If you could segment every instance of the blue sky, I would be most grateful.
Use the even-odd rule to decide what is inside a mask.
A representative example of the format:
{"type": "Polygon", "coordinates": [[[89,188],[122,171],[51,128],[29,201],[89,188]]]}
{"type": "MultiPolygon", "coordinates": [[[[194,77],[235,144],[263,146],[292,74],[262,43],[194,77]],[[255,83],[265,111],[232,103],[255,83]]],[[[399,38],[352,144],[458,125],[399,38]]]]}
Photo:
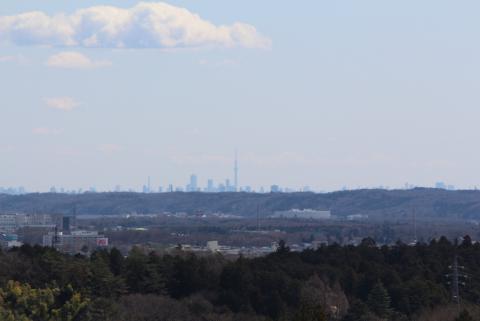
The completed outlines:
{"type": "Polygon", "coordinates": [[[308,185],[318,190],[333,190],[348,186],[403,186],[405,182],[428,187],[441,180],[467,189],[480,183],[478,142],[480,49],[478,44],[480,4],[473,1],[454,3],[450,1],[312,1],[300,3],[281,1],[169,1],[167,8],[156,2],[142,3],[135,1],[67,1],[23,0],[0,2],[0,11],[0,186],[24,186],[31,190],[46,190],[51,186],[111,189],[117,184],[139,189],[149,175],[154,185],[183,185],[191,173],[198,173],[201,185],[210,177],[219,182],[232,175],[234,149],[239,151],[241,185],[268,186],[273,183],[293,187],[308,185]],[[133,29],[121,21],[115,25],[115,36],[101,34],[106,22],[126,12],[132,15],[138,12],[133,29]],[[108,11],[102,21],[93,24],[91,11],[81,15],[82,27],[77,25],[80,9],[112,5],[121,11],[108,11]],[[158,20],[166,9],[178,24],[158,20]],[[42,16],[23,16],[30,11],[44,12],[42,16]]]}

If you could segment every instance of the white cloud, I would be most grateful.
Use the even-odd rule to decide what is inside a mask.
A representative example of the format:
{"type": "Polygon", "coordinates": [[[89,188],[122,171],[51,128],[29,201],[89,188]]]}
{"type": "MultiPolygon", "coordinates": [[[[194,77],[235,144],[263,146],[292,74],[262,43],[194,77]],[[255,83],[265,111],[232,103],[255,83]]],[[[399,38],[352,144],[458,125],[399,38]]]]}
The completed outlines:
{"type": "Polygon", "coordinates": [[[59,129],[54,129],[46,127],[37,127],[32,130],[33,134],[37,135],[48,136],[53,135],[57,135],[61,134],[62,131],[59,129]]]}
{"type": "Polygon", "coordinates": [[[94,68],[110,66],[112,62],[106,61],[95,61],[84,55],[78,52],[62,52],[52,56],[47,60],[46,65],[51,67],[73,69],[92,69],[94,68]]]}
{"type": "Polygon", "coordinates": [[[59,110],[68,111],[70,111],[79,106],[79,103],[72,98],[70,97],[52,97],[50,98],[46,98],[45,101],[48,107],[59,110]]]}
{"type": "Polygon", "coordinates": [[[110,6],[97,6],[78,10],[69,15],[63,13],[51,16],[39,11],[29,12],[11,16],[0,16],[0,41],[9,42],[21,45],[44,45],[56,47],[93,47],[116,48],[185,48],[211,46],[257,48],[268,48],[271,44],[271,40],[263,36],[251,25],[237,22],[230,25],[216,25],[185,9],[161,2],[152,3],[148,2],[141,2],[134,7],[126,9],[110,6]]]}

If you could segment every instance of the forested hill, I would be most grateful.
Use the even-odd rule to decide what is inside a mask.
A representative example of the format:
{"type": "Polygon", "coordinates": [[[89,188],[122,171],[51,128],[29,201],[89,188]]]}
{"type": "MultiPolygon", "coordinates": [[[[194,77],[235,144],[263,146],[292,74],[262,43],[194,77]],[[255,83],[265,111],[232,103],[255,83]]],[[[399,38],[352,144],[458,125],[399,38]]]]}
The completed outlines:
{"type": "Polygon", "coordinates": [[[200,212],[211,213],[218,212],[246,216],[255,216],[258,207],[262,215],[268,215],[275,211],[295,208],[302,209],[330,209],[334,215],[344,216],[354,214],[366,214],[370,216],[410,217],[414,208],[418,217],[453,218],[459,217],[476,219],[480,218],[480,191],[450,191],[435,189],[414,189],[412,190],[366,190],[344,191],[324,194],[306,193],[272,193],[264,194],[242,193],[174,193],[152,194],[130,193],[89,193],[73,195],[59,194],[30,194],[18,196],[0,195],[0,212],[50,213],[71,214],[75,208],[78,215],[87,214],[110,214],[180,212],[195,213],[200,212]]]}

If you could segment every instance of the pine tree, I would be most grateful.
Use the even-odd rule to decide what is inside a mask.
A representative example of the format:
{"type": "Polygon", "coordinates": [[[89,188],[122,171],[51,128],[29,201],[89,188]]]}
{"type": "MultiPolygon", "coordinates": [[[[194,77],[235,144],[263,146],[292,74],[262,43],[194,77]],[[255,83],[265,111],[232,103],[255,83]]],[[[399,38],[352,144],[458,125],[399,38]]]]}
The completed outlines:
{"type": "Polygon", "coordinates": [[[113,274],[117,276],[121,274],[123,272],[124,268],[124,261],[125,261],[124,257],[118,249],[114,248],[109,252],[110,268],[113,274]]]}
{"type": "Polygon", "coordinates": [[[388,317],[391,313],[391,300],[387,290],[385,288],[382,283],[378,282],[373,288],[370,292],[368,296],[367,304],[371,311],[375,313],[378,316],[383,318],[388,317]]]}

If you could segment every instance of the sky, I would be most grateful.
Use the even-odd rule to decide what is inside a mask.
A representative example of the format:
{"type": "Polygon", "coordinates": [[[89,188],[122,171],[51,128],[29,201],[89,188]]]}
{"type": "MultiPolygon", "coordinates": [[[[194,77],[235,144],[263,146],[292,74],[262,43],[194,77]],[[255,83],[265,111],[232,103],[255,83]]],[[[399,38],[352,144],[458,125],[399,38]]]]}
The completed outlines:
{"type": "Polygon", "coordinates": [[[432,186],[440,180],[464,189],[480,185],[479,119],[480,85],[479,2],[434,0],[416,1],[311,1],[245,0],[239,1],[201,0],[158,2],[95,0],[71,1],[41,0],[0,1],[0,186],[24,186],[30,191],[47,191],[51,187],[113,189],[116,185],[138,189],[151,177],[152,186],[186,185],[190,174],[196,173],[202,186],[209,177],[218,183],[232,177],[235,149],[239,159],[239,183],[257,188],[274,184],[296,188],[308,186],[318,191],[377,186],[400,187],[407,183],[419,186],[432,186]]]}

